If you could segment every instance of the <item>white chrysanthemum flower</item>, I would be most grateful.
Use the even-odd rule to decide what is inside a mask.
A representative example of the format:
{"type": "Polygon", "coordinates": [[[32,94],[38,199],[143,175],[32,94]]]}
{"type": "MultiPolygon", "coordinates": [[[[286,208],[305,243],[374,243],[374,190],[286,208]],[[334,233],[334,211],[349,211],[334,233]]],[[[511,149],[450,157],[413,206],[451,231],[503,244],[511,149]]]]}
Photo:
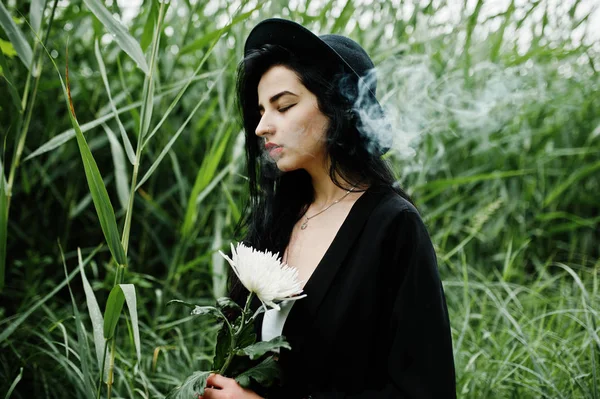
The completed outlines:
{"type": "Polygon", "coordinates": [[[262,252],[238,242],[237,249],[231,243],[232,259],[219,250],[219,252],[229,263],[244,286],[251,292],[255,293],[261,301],[264,307],[269,306],[280,311],[280,306],[273,301],[294,300],[303,298],[307,295],[299,295],[303,292],[300,281],[298,281],[298,270],[280,262],[280,259],[274,254],[268,251],[262,252]]]}

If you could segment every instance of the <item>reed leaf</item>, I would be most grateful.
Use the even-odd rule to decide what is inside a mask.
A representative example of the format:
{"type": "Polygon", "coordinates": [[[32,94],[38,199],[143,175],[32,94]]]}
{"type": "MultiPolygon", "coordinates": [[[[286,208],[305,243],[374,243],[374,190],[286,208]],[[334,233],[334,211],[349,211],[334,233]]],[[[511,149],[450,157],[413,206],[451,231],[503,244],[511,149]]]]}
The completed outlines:
{"type": "Polygon", "coordinates": [[[164,17],[168,7],[164,1],[160,5],[158,18],[154,32],[152,44],[152,48],[150,58],[150,68],[145,78],[144,83],[142,97],[142,103],[140,121],[140,127],[138,137],[137,152],[141,151],[142,145],[149,129],[152,117],[155,91],[154,86],[156,63],[157,56],[160,43],[162,24],[164,17]]]}
{"type": "Polygon", "coordinates": [[[9,203],[7,188],[7,183],[5,177],[2,159],[0,157],[0,292],[3,290],[5,282],[7,247],[8,209],[9,203]]]}
{"type": "Polygon", "coordinates": [[[141,361],[141,347],[140,338],[138,317],[137,308],[137,300],[135,288],[134,284],[120,284],[120,287],[123,293],[128,309],[132,326],[134,342],[137,358],[138,362],[141,361]]]}
{"type": "Polygon", "coordinates": [[[126,27],[112,16],[101,1],[97,0],[82,0],[107,30],[115,39],[123,51],[129,55],[136,63],[141,70],[147,75],[149,71],[149,68],[139,43],[130,35],[126,27]]]}
{"type": "Polygon", "coordinates": [[[94,340],[94,344],[98,368],[106,380],[108,373],[108,355],[104,353],[105,340],[103,333],[104,319],[93,290],[89,282],[85,273],[84,263],[81,254],[81,250],[78,248],[77,252],[79,265],[79,270],[82,280],[88,311],[92,325],[92,331],[94,340]],[[104,364],[104,371],[102,369],[104,364]]]}
{"type": "Polygon", "coordinates": [[[21,381],[23,374],[23,367],[20,367],[18,375],[16,376],[8,390],[5,396],[5,399],[9,399],[11,396],[18,383],[21,381]]]}
{"type": "MultiPolygon", "coordinates": [[[[23,159],[26,161],[53,150],[61,146],[76,136],[75,128],[71,128],[60,133],[52,138],[32,152],[32,153],[23,159]]],[[[112,112],[99,116],[98,118],[80,125],[80,130],[84,133],[109,121],[114,118],[114,114],[112,112]]],[[[116,110],[117,114],[121,114],[135,109],[140,107],[142,103],[141,101],[137,101],[116,110]]],[[[178,85],[165,91],[155,96],[155,101],[179,89],[179,85],[178,85]]]]}
{"type": "Polygon", "coordinates": [[[0,69],[2,72],[0,75],[5,81],[8,87],[8,90],[12,100],[14,106],[18,113],[22,114],[21,98],[14,84],[14,79],[11,72],[5,57],[4,53],[0,49],[0,69]]]}
{"type": "Polygon", "coordinates": [[[157,22],[159,11],[160,4],[158,0],[150,0],[150,10],[144,25],[142,36],[140,42],[141,47],[143,51],[147,51],[146,50],[152,41],[154,29],[157,22]]]}
{"type": "Polygon", "coordinates": [[[68,64],[67,62],[66,73],[66,87],[59,75],[67,103],[70,110],[69,117],[74,129],[75,129],[77,141],[84,166],[87,181],[102,229],[112,255],[119,265],[126,265],[127,263],[125,252],[119,238],[119,234],[116,222],[114,211],[100,172],[79,125],[75,113],[70,93],[68,69],[68,64]]]}
{"type": "Polygon", "coordinates": [[[105,341],[113,338],[117,323],[120,316],[125,299],[124,293],[120,285],[115,285],[110,292],[108,297],[104,314],[104,319],[103,332],[105,341]]]}
{"type": "Polygon", "coordinates": [[[571,187],[575,183],[600,169],[600,161],[590,164],[578,170],[566,178],[564,182],[555,187],[547,196],[544,201],[544,206],[547,206],[554,201],[564,192],[571,187]]]}
{"type": "Polygon", "coordinates": [[[32,64],[33,56],[33,52],[22,31],[18,28],[4,4],[4,2],[0,2],[0,25],[4,30],[14,48],[25,67],[29,70],[32,64]]]}
{"type": "MultiPolygon", "coordinates": [[[[31,314],[51,298],[52,298],[77,274],[78,270],[74,270],[68,275],[66,279],[62,281],[49,293],[41,299],[30,306],[22,313],[7,327],[0,333],[0,343],[4,342],[31,314]]],[[[91,260],[102,247],[102,245],[98,245],[85,260],[82,264],[86,265],[91,260]]]]}
{"type": "Polygon", "coordinates": [[[218,135],[211,145],[211,149],[203,159],[202,163],[197,172],[194,184],[188,200],[185,216],[181,230],[181,234],[185,237],[189,235],[193,227],[196,222],[198,209],[198,199],[213,179],[227,147],[231,134],[233,126],[229,126],[224,135],[218,135]]]}
{"type": "Polygon", "coordinates": [[[129,160],[132,165],[135,163],[135,153],[126,132],[124,127],[120,120],[117,110],[112,97],[105,66],[102,58],[97,39],[94,43],[95,55],[97,60],[104,85],[109,99],[109,103],[115,119],[118,125],[126,152],[129,160]]]}
{"type": "MultiPolygon", "coordinates": [[[[187,125],[197,111],[204,103],[208,99],[211,92],[215,85],[215,83],[213,83],[198,102],[192,110],[184,122],[180,126],[176,133],[172,136],[157,158],[146,173],[140,180],[135,189],[139,189],[143,185],[156,169],[164,157],[170,150],[173,145],[178,138],[185,129],[187,125]]],[[[222,72],[225,70],[224,68],[220,71],[222,72]]]]}
{"type": "Polygon", "coordinates": [[[211,48],[213,47],[215,42],[226,33],[230,31],[232,27],[241,22],[245,21],[251,14],[257,10],[262,6],[261,2],[258,2],[257,6],[251,10],[245,13],[239,15],[233,18],[227,25],[222,28],[203,35],[198,39],[187,45],[181,50],[181,55],[185,54],[204,48],[208,44],[212,42],[211,48]]]}
{"type": "Polygon", "coordinates": [[[39,34],[41,28],[43,16],[44,8],[45,10],[46,0],[32,0],[30,6],[30,21],[33,31],[39,34]]]}
{"type": "MultiPolygon", "coordinates": [[[[74,296],[69,282],[66,262],[60,242],[58,244],[65,275],[67,278],[67,285],[71,301],[76,327],[78,355],[80,361],[84,387],[87,393],[91,395],[94,391],[92,383],[93,379],[90,369],[89,360],[89,349],[86,332],[83,327],[83,322],[74,296]]],[[[81,255],[78,249],[78,258],[80,265],[76,270],[77,272],[81,267],[81,255]]],[[[68,360],[68,356],[64,357],[68,360]]]]}
{"type": "Polygon", "coordinates": [[[129,179],[127,172],[125,157],[121,144],[112,130],[105,124],[102,125],[108,137],[110,145],[113,160],[116,185],[117,192],[120,204],[122,209],[126,210],[129,202],[129,189],[128,185],[129,179]]]}

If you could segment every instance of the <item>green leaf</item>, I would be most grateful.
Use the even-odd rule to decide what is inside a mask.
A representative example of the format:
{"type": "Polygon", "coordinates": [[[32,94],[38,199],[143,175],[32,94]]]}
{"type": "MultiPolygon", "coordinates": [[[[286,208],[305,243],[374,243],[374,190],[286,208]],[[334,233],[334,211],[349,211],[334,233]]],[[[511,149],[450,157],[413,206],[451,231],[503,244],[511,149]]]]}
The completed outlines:
{"type": "Polygon", "coordinates": [[[160,47],[160,42],[162,25],[168,5],[163,1],[160,6],[156,26],[153,34],[149,73],[146,74],[143,86],[142,99],[142,103],[140,119],[140,127],[138,135],[138,142],[137,149],[142,150],[144,141],[149,129],[152,118],[155,92],[154,83],[154,74],[158,51],[160,47]]]}
{"type": "Polygon", "coordinates": [[[268,357],[256,366],[238,375],[235,379],[242,387],[249,387],[251,378],[260,384],[267,387],[271,386],[275,381],[281,378],[280,368],[276,361],[272,357],[268,357]]]}
{"type": "Polygon", "coordinates": [[[105,355],[104,363],[105,367],[102,374],[106,380],[108,373],[108,353],[104,354],[104,349],[105,341],[103,333],[104,320],[94,292],[86,276],[80,249],[78,248],[77,253],[78,251],[79,270],[81,275],[88,311],[92,325],[92,329],[95,349],[98,365],[98,369],[102,369],[103,359],[103,355],[105,355]]]}
{"type": "Polygon", "coordinates": [[[8,202],[7,184],[5,177],[2,160],[0,158],[0,292],[3,290],[5,282],[7,246],[7,236],[8,214],[8,202]]]}
{"type": "Polygon", "coordinates": [[[125,158],[122,146],[112,130],[105,124],[102,125],[108,137],[111,149],[114,167],[114,171],[116,183],[116,187],[119,200],[122,209],[127,209],[130,194],[128,185],[129,179],[126,166],[125,158]]]}
{"type": "MultiPolygon", "coordinates": [[[[23,162],[55,149],[67,142],[76,136],[75,129],[71,128],[62,132],[51,139],[24,158],[23,162]]],[[[85,123],[79,126],[82,132],[86,132],[114,118],[113,112],[99,116],[97,119],[85,123]]],[[[182,86],[187,84],[185,83],[179,83],[155,96],[155,101],[178,90],[182,86]]],[[[118,114],[128,112],[141,106],[142,102],[141,101],[137,101],[116,110],[118,114]]],[[[212,72],[208,74],[203,74],[201,78],[212,76],[212,72]]]]}
{"type": "MultiPolygon", "coordinates": [[[[71,300],[75,321],[77,336],[77,352],[81,365],[84,383],[87,391],[92,392],[93,390],[91,380],[91,375],[89,362],[90,352],[86,333],[84,329],[80,313],[68,280],[67,281],[68,290],[71,300]]],[[[64,254],[59,241],[59,250],[65,274],[68,278],[68,273],[64,254]]],[[[79,262],[82,263],[80,253],[79,251],[79,262]]]]}
{"type": "Polygon", "coordinates": [[[237,348],[242,348],[247,347],[253,345],[256,341],[257,336],[256,335],[254,325],[256,319],[251,319],[246,321],[244,326],[238,334],[237,343],[237,348]]]}
{"type": "Polygon", "coordinates": [[[20,369],[19,374],[15,378],[12,383],[7,392],[5,398],[6,399],[10,398],[11,395],[14,390],[19,382],[21,381],[23,373],[23,367],[20,367],[20,369]]]}
{"type": "MultiPolygon", "coordinates": [[[[203,192],[212,182],[216,184],[217,179],[214,177],[229,142],[233,126],[229,126],[223,137],[217,136],[213,142],[210,149],[204,158],[196,176],[195,182],[189,197],[183,224],[181,229],[181,233],[184,237],[189,235],[196,223],[198,212],[198,205],[201,201],[203,192]]],[[[223,168],[219,175],[221,179],[232,169],[230,168],[223,168]]]]}
{"type": "Polygon", "coordinates": [[[8,11],[4,6],[4,2],[0,2],[0,24],[8,37],[19,57],[27,69],[29,70],[32,63],[33,54],[30,46],[22,32],[16,25],[8,11]]]}
{"type": "Polygon", "coordinates": [[[139,43],[130,35],[126,27],[113,17],[100,0],[83,0],[86,5],[104,26],[108,32],[112,34],[118,44],[137,64],[144,73],[148,74],[149,68],[139,43]]]}
{"type": "Polygon", "coordinates": [[[30,4],[30,20],[31,26],[33,30],[36,34],[39,34],[42,22],[43,13],[45,6],[46,0],[32,0],[30,4]]]}
{"type": "Polygon", "coordinates": [[[17,53],[13,46],[11,42],[0,39],[0,52],[7,56],[11,58],[18,54],[17,53]]]}
{"type": "Polygon", "coordinates": [[[221,309],[233,308],[234,309],[239,310],[243,310],[242,309],[235,301],[228,297],[221,297],[217,299],[217,307],[221,309]]]}
{"type": "Polygon", "coordinates": [[[200,393],[200,395],[204,393],[204,389],[206,385],[206,381],[211,371],[198,371],[186,378],[182,385],[172,390],[166,397],[166,399],[186,399],[197,398],[200,393]]]}
{"type": "Polygon", "coordinates": [[[253,9],[243,14],[241,14],[236,17],[227,25],[222,28],[204,35],[198,39],[186,46],[181,50],[181,55],[183,55],[193,51],[201,49],[209,43],[213,42],[217,40],[224,34],[230,31],[233,26],[242,21],[246,21],[251,14],[262,6],[259,1],[257,6],[253,9]]]}
{"type": "MultiPolygon", "coordinates": [[[[65,131],[57,135],[38,148],[25,158],[24,161],[26,161],[42,154],[53,150],[59,147],[73,138],[77,136],[74,128],[65,131]]],[[[85,124],[84,124],[79,127],[82,132],[86,132],[115,117],[111,112],[85,124]]],[[[135,102],[118,110],[119,114],[129,111],[140,106],[142,102],[135,102]]]]}
{"type": "Polygon", "coordinates": [[[223,322],[223,325],[220,329],[217,335],[217,340],[215,348],[215,353],[213,359],[212,370],[220,370],[223,366],[230,350],[231,350],[231,333],[227,324],[223,322]]]}
{"type": "Polygon", "coordinates": [[[108,340],[113,337],[118,320],[121,313],[125,298],[121,287],[118,285],[114,286],[110,293],[108,298],[104,315],[104,338],[108,340]]]}
{"type": "Polygon", "coordinates": [[[97,165],[78,123],[76,117],[70,93],[68,69],[68,64],[67,62],[66,73],[66,78],[67,84],[65,86],[59,73],[59,76],[65,92],[65,98],[70,111],[68,114],[76,134],[77,141],[84,166],[85,173],[88,184],[101,226],[103,232],[111,253],[115,260],[119,265],[127,265],[127,260],[123,246],[120,241],[115,215],[111,202],[97,165]]]}
{"type": "MultiPolygon", "coordinates": [[[[183,95],[191,84],[197,80],[215,75],[219,79],[226,68],[226,66],[219,71],[213,71],[199,75],[199,72],[204,68],[204,63],[208,60],[209,56],[212,52],[212,48],[206,52],[203,58],[198,64],[193,74],[181,84],[181,88],[167,109],[161,114],[163,115],[160,121],[156,125],[150,134],[148,134],[141,148],[145,148],[149,141],[156,133],[167,119],[171,112],[173,111],[183,95]]],[[[209,116],[212,115],[212,111],[217,104],[215,101],[209,108],[209,116]]],[[[226,63],[228,64],[233,58],[232,58],[226,63]]]]}
{"type": "Polygon", "coordinates": [[[130,141],[128,137],[124,127],[120,120],[117,110],[112,97],[109,84],[105,66],[102,58],[97,39],[95,42],[95,53],[97,61],[98,62],[102,78],[109,99],[109,103],[115,119],[117,122],[121,135],[129,160],[132,165],[135,164],[136,156],[130,141]]]}
{"type": "MultiPolygon", "coordinates": [[[[23,114],[23,107],[22,103],[21,98],[13,82],[14,80],[11,73],[10,68],[8,67],[6,59],[3,52],[0,50],[0,68],[2,71],[1,77],[2,76],[6,82],[12,101],[14,107],[17,112],[23,114]]],[[[2,41],[0,38],[0,45],[2,41]]]]}
{"type": "Polygon", "coordinates": [[[180,300],[171,300],[167,302],[167,305],[170,305],[174,303],[181,304],[188,307],[192,309],[193,309],[198,305],[193,304],[180,300]]]}
{"type": "Polygon", "coordinates": [[[153,32],[158,18],[159,2],[156,0],[151,0],[151,4],[149,13],[145,24],[141,39],[141,47],[143,51],[146,51],[149,45],[151,44],[153,36],[153,32]]]}
{"type": "Polygon", "coordinates": [[[239,220],[241,216],[241,212],[232,195],[229,189],[225,183],[221,187],[229,204],[229,208],[231,211],[234,224],[239,220]]]}
{"type": "Polygon", "coordinates": [[[252,344],[252,345],[241,348],[236,351],[236,354],[241,355],[247,355],[253,360],[257,359],[269,352],[275,351],[277,349],[282,348],[291,349],[291,347],[287,341],[286,341],[284,336],[279,336],[274,338],[269,341],[263,341],[252,344]]]}
{"type": "Polygon", "coordinates": [[[548,195],[544,201],[543,205],[547,206],[562,194],[566,190],[575,183],[583,178],[596,171],[600,169],[600,161],[582,168],[578,170],[574,173],[569,176],[564,182],[560,184],[551,191],[548,195]]]}
{"type": "Polygon", "coordinates": [[[500,179],[510,177],[519,176],[531,173],[533,171],[523,169],[525,170],[515,170],[494,172],[468,176],[461,176],[454,178],[434,180],[418,187],[418,189],[428,189],[430,190],[473,183],[482,181],[500,179]]]}
{"type": "MultiPolygon", "coordinates": [[[[157,158],[136,186],[136,190],[140,188],[143,185],[156,169],[162,160],[170,150],[176,141],[183,132],[189,122],[200,107],[208,97],[213,88],[217,84],[213,83],[209,89],[205,92],[203,96],[188,115],[186,119],[179,127],[176,133],[172,135],[170,139],[161,152],[157,158]]],[[[222,72],[225,70],[224,68],[222,72]]]]}
{"type": "Polygon", "coordinates": [[[135,346],[138,362],[141,361],[141,348],[138,317],[137,310],[137,302],[135,288],[134,284],[120,284],[123,293],[127,304],[131,322],[133,331],[134,344],[135,346]]]}
{"type": "MultiPolygon", "coordinates": [[[[51,298],[54,298],[57,293],[71,280],[73,279],[78,272],[78,270],[73,270],[68,276],[68,277],[59,284],[49,293],[40,300],[36,302],[31,306],[30,306],[22,313],[21,313],[17,319],[0,333],[0,344],[4,341],[37,309],[51,298]]],[[[100,244],[84,261],[84,265],[88,263],[102,247],[100,244]]]]}
{"type": "Polygon", "coordinates": [[[221,311],[217,308],[213,306],[195,306],[192,311],[191,314],[201,316],[205,315],[209,315],[217,318],[224,319],[225,317],[221,311]]]}

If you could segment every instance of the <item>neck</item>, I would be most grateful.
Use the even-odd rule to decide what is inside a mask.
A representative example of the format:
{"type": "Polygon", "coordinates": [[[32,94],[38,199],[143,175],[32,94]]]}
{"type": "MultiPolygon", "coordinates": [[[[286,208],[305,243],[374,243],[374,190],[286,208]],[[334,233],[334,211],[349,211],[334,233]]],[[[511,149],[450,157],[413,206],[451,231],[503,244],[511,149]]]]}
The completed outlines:
{"type": "MultiPolygon", "coordinates": [[[[317,208],[322,208],[341,198],[345,194],[347,193],[354,183],[352,185],[348,185],[347,189],[340,188],[333,182],[329,174],[329,167],[321,168],[308,171],[311,177],[314,194],[314,203],[317,208]]],[[[343,182],[341,178],[337,180],[343,182]]]]}

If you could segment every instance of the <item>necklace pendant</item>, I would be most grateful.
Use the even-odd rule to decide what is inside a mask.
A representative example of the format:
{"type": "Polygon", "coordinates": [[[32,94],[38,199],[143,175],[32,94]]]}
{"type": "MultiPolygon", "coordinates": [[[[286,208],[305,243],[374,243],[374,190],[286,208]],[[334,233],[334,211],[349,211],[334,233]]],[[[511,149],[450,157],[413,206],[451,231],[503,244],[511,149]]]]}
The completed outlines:
{"type": "Polygon", "coordinates": [[[307,227],[307,222],[305,222],[307,221],[303,222],[301,226],[300,225],[301,230],[305,230],[307,227]]]}

